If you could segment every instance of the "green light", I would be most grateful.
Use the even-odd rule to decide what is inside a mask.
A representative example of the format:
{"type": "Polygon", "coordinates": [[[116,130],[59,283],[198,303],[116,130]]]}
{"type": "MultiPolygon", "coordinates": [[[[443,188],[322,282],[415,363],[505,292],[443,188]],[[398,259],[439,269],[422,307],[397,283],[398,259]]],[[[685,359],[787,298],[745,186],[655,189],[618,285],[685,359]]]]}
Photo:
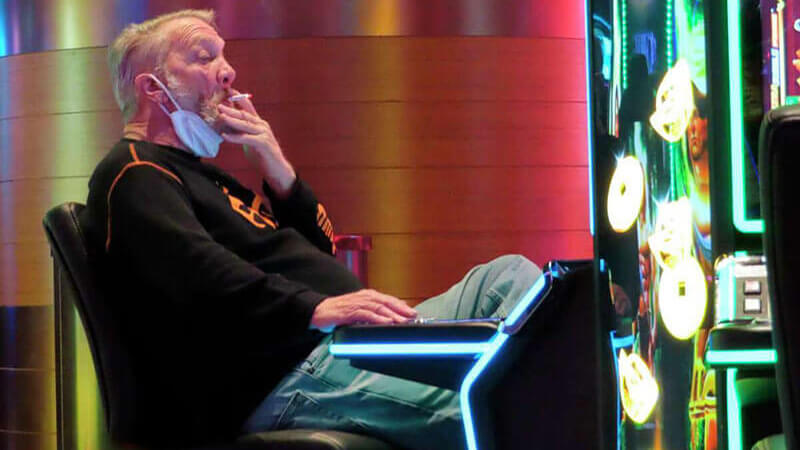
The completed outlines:
{"type": "Polygon", "coordinates": [[[743,112],[743,105],[741,55],[741,35],[739,19],[739,1],[728,1],[727,6],[729,79],[730,99],[731,161],[733,196],[733,221],[736,228],[742,233],[763,233],[763,221],[758,219],[747,219],[745,209],[745,181],[743,112]]]}
{"type": "Polygon", "coordinates": [[[754,364],[775,364],[777,361],[777,352],[773,349],[756,349],[754,350],[709,350],[706,354],[706,360],[710,365],[731,364],[741,364],[745,365],[754,364]]]}
{"type": "Polygon", "coordinates": [[[627,80],[627,4],[626,6],[627,0],[621,0],[620,4],[621,14],[621,38],[622,42],[621,49],[622,81],[622,88],[626,90],[628,85],[627,80]]]}
{"type": "Polygon", "coordinates": [[[668,0],[666,3],[666,30],[665,34],[666,38],[666,56],[667,66],[671,67],[673,63],[672,46],[672,0],[668,0]]]}
{"type": "Polygon", "coordinates": [[[735,384],[737,369],[728,369],[726,372],[727,411],[728,445],[728,450],[742,450],[741,427],[740,404],[735,384]]]}

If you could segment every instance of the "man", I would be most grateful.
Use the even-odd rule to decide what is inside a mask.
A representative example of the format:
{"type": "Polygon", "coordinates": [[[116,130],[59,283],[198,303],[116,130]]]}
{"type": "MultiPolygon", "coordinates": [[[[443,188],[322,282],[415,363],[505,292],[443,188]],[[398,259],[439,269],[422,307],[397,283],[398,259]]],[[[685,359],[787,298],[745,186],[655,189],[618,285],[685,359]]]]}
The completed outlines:
{"type": "Polygon", "coordinates": [[[457,318],[503,316],[541,273],[537,267],[522,257],[504,257],[475,269],[449,291],[412,309],[395,297],[362,288],[358,280],[332,257],[332,225],[309,187],[296,175],[267,123],[233,86],[236,74],[223,55],[224,41],[216,32],[213,11],[184,10],[126,27],[108,49],[114,92],[125,121],[123,137],[98,166],[91,179],[84,224],[115,296],[112,307],[121,319],[122,333],[137,346],[130,350],[145,369],[129,374],[159,386],[160,397],[151,404],[139,399],[146,432],[129,438],[138,441],[206,442],[246,432],[280,428],[323,427],[371,434],[403,447],[459,447],[463,442],[457,396],[450,391],[352,369],[346,362],[331,359],[324,334],[336,326],[358,323],[392,324],[423,317],[457,318]],[[231,176],[199,159],[215,156],[221,140],[243,145],[249,160],[263,177],[263,196],[242,186],[231,176]]]}

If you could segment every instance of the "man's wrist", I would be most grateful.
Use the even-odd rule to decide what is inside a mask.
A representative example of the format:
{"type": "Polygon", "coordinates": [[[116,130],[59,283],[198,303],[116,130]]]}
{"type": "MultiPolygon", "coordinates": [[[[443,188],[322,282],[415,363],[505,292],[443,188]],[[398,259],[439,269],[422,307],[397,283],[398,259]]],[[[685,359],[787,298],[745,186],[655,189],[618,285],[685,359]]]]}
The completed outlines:
{"type": "Polygon", "coordinates": [[[262,177],[270,189],[277,199],[284,200],[288,198],[297,180],[297,174],[288,162],[284,160],[280,165],[284,166],[279,170],[265,171],[262,177]]]}

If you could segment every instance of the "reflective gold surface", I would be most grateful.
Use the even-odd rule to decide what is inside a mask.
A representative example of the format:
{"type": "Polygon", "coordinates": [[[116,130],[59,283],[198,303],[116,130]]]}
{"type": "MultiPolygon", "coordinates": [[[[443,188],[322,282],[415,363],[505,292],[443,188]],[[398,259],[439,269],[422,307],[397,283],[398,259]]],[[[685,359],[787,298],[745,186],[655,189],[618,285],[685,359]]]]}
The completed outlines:
{"type": "Polygon", "coordinates": [[[0,6],[0,57],[12,54],[102,46],[107,45],[125,24],[138,21],[180,8],[214,8],[219,14],[218,24],[223,38],[230,39],[367,36],[497,36],[583,38],[583,0],[550,1],[524,0],[489,1],[485,0],[263,0],[259,1],[197,0],[182,1],[179,5],[169,0],[128,0],[124,1],[92,0],[5,0],[0,6]]]}

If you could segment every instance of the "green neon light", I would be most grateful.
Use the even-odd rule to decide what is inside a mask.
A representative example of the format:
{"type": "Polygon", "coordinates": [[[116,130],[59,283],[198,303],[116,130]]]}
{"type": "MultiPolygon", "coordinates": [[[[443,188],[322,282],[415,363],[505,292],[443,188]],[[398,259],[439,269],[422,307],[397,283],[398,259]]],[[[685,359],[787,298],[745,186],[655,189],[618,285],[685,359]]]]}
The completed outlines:
{"type": "Polygon", "coordinates": [[[709,350],[706,354],[706,360],[710,365],[729,364],[775,364],[777,361],[777,352],[773,349],[758,349],[754,350],[709,350]]]}
{"type": "Polygon", "coordinates": [[[745,175],[744,152],[743,105],[741,53],[741,36],[739,10],[739,1],[728,1],[727,6],[729,79],[730,98],[731,166],[733,205],[733,221],[736,228],[742,233],[763,233],[763,220],[757,219],[747,219],[745,208],[745,175]]]}
{"type": "Polygon", "coordinates": [[[622,89],[624,90],[628,88],[627,71],[627,0],[620,0],[621,18],[621,55],[622,77],[622,89]]]}
{"type": "Polygon", "coordinates": [[[727,411],[728,445],[728,450],[742,450],[741,425],[741,420],[740,403],[735,384],[737,369],[727,369],[726,372],[727,411]]]}
{"type": "Polygon", "coordinates": [[[666,34],[665,32],[666,40],[666,59],[668,67],[671,67],[673,63],[672,34],[672,20],[673,16],[672,11],[673,7],[672,4],[672,0],[668,0],[666,3],[666,34]]]}

